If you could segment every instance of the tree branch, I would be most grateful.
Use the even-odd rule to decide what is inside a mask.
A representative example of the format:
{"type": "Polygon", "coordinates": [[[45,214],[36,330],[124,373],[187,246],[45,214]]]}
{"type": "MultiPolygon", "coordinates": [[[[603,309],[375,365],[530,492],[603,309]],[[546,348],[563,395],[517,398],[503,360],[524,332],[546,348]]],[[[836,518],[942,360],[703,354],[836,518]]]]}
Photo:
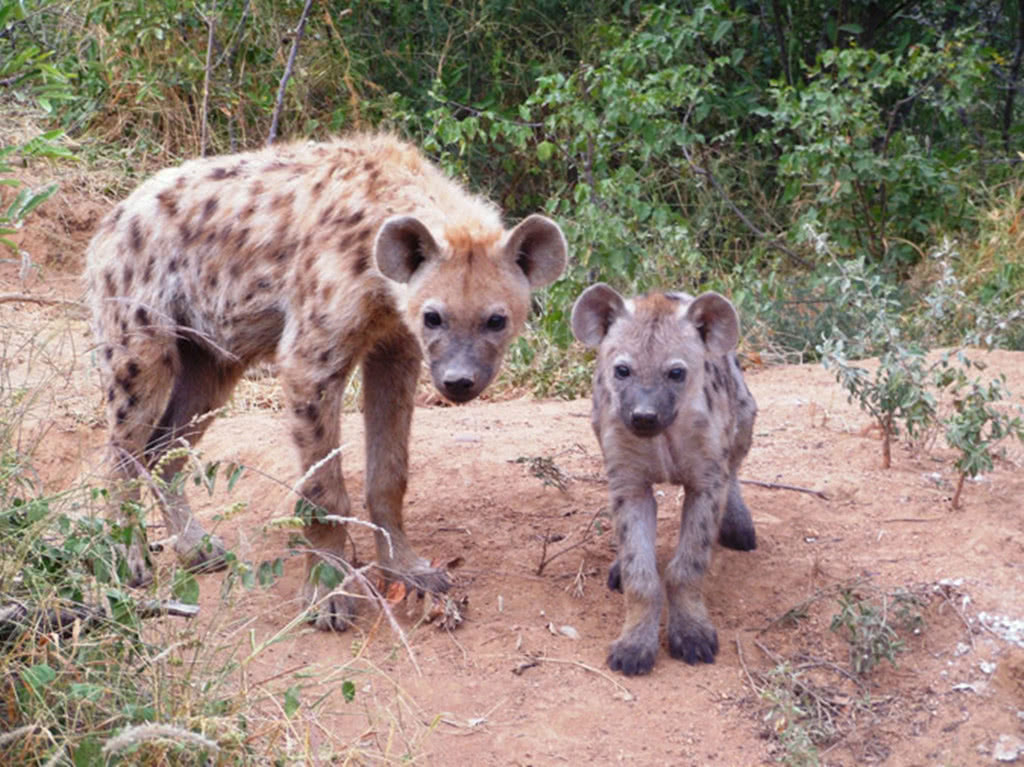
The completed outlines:
{"type": "Polygon", "coordinates": [[[205,156],[208,142],[208,111],[209,89],[212,61],[212,53],[214,42],[216,0],[209,0],[206,22],[208,26],[208,42],[205,61],[203,91],[201,110],[200,156],[205,156]]]}
{"type": "Polygon", "coordinates": [[[286,85],[291,76],[298,47],[302,39],[308,15],[312,4],[312,0],[306,0],[295,34],[284,73],[281,79],[274,109],[270,131],[267,140],[267,145],[272,144],[276,138],[286,85]]]}
{"type": "MultiPolygon", "coordinates": [[[[0,639],[6,639],[36,627],[43,633],[57,633],[64,637],[71,636],[76,622],[80,622],[83,631],[91,630],[101,623],[110,620],[108,613],[98,606],[72,602],[55,607],[46,607],[18,602],[11,602],[0,607],[0,639]]],[[[138,617],[144,619],[166,616],[173,616],[191,618],[199,613],[199,606],[173,601],[150,600],[136,605],[138,617]]]]}

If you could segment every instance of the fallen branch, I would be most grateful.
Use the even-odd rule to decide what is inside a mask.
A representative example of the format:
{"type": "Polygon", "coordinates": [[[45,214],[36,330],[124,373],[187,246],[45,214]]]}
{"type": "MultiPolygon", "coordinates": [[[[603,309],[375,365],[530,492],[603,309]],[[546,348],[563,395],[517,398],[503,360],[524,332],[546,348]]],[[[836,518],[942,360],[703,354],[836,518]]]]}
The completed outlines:
{"type": "MultiPolygon", "coordinates": [[[[56,632],[65,638],[71,636],[76,622],[80,622],[82,631],[87,631],[111,619],[102,607],[72,602],[55,607],[45,607],[17,602],[12,602],[0,608],[0,640],[6,640],[34,627],[44,634],[56,632]]],[[[169,616],[192,618],[199,613],[199,606],[173,601],[150,600],[136,605],[136,612],[140,619],[169,616]]]]}
{"type": "Polygon", "coordinates": [[[564,664],[577,667],[597,675],[608,681],[619,690],[619,695],[623,700],[632,701],[635,697],[628,688],[619,682],[613,677],[599,669],[577,660],[556,658],[545,656],[539,656],[532,659],[538,662],[564,664]]]}
{"type": "Polygon", "coordinates": [[[536,576],[540,576],[548,564],[555,559],[573,550],[586,545],[594,540],[593,524],[604,508],[596,510],[589,520],[580,540],[563,548],[549,556],[547,554],[547,548],[548,544],[560,539],[553,539],[549,534],[545,534],[542,543],[542,549],[540,561],[535,571],[536,576]]]}
{"type": "Polygon", "coordinates": [[[831,500],[829,496],[822,491],[781,483],[775,483],[756,480],[742,479],[740,483],[771,489],[788,490],[810,494],[827,501],[831,500]]]}
{"type": "Polygon", "coordinates": [[[14,303],[19,302],[34,303],[42,305],[69,305],[82,308],[87,308],[83,302],[61,299],[50,298],[21,293],[2,293],[0,296],[0,303],[14,303]]]}

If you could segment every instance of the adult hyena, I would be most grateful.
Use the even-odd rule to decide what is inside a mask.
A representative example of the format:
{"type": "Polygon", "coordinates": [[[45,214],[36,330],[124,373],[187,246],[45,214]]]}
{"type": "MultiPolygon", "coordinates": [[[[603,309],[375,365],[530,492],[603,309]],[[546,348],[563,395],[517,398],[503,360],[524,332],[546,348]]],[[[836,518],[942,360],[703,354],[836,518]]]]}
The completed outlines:
{"type": "Polygon", "coordinates": [[[737,483],[737,470],[750,449],[756,404],[745,383],[734,351],[740,323],[732,303],[717,293],[704,293],[696,298],[680,293],[655,293],[627,301],[606,284],[596,284],[577,299],[571,316],[575,338],[599,351],[593,386],[592,424],[604,456],[618,543],[617,556],[609,574],[609,588],[625,592],[626,622],[608,657],[609,667],[629,675],[649,672],[654,664],[665,591],[668,598],[668,644],[671,655],[690,663],[713,661],[718,649],[717,635],[703,603],[702,582],[710,560],[713,535],[726,547],[747,551],[756,547],[755,529],[737,483]],[[685,487],[680,536],[675,551],[664,572],[664,590],[658,574],[655,546],[657,509],[651,483],[670,482],[685,487]]]}
{"type": "MultiPolygon", "coordinates": [[[[449,180],[414,147],[389,135],[359,135],[328,143],[294,144],[229,156],[195,160],[157,173],[104,218],[88,249],[86,277],[97,336],[115,476],[129,481],[158,466],[165,480],[181,470],[182,460],[160,460],[174,444],[196,443],[210,420],[204,416],[224,404],[246,367],[264,358],[275,358],[302,470],[310,474],[300,488],[302,496],[329,516],[351,513],[338,456],[323,460],[339,446],[342,392],[353,366],[361,362],[366,443],[366,502],[377,532],[378,565],[419,590],[442,591],[450,585],[446,574],[415,553],[403,530],[402,503],[407,481],[407,451],[414,390],[424,356],[437,389],[455,403],[473,399],[494,377],[505,349],[527,320],[531,289],[553,282],[565,267],[566,243],[559,226],[541,215],[530,216],[508,232],[496,207],[449,180]]],[[[318,561],[338,562],[347,537],[342,526],[313,520],[304,528],[310,547],[304,593],[311,604],[320,601],[316,622],[320,628],[343,630],[352,616],[352,600],[341,593],[324,597],[313,570],[318,561]]],[[[222,565],[224,546],[195,520],[183,494],[172,486],[158,497],[179,558],[192,568],[222,565]]],[[[150,575],[143,545],[137,541],[128,551],[132,580],[143,583],[150,575]]]]}

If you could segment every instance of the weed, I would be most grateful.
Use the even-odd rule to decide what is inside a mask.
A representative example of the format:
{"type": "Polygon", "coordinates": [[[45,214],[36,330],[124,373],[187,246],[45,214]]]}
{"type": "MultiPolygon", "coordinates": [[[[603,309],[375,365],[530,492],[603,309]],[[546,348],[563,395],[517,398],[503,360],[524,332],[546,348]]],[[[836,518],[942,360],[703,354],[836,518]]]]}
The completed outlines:
{"type": "Polygon", "coordinates": [[[943,420],[947,442],[961,453],[955,462],[959,476],[952,502],[953,508],[959,508],[962,491],[966,477],[974,477],[993,468],[995,458],[1004,452],[1003,441],[1010,437],[1024,442],[1024,410],[1017,406],[1015,416],[993,404],[1009,398],[1003,375],[984,384],[976,379],[969,381],[961,368],[950,373],[954,400],[952,413],[943,420]]]}
{"type": "Polygon", "coordinates": [[[511,461],[518,464],[525,464],[531,475],[542,481],[543,485],[555,487],[563,493],[567,492],[569,477],[555,462],[553,458],[545,456],[521,456],[511,461]]]}
{"type": "Polygon", "coordinates": [[[795,670],[787,663],[781,663],[767,673],[760,675],[761,684],[760,697],[769,705],[762,718],[786,753],[781,761],[791,767],[816,767],[819,763],[818,746],[828,742],[836,737],[835,717],[838,712],[828,704],[828,698],[806,682],[801,672],[795,670]]]}
{"type": "Polygon", "coordinates": [[[897,591],[890,594],[882,593],[876,602],[861,596],[851,589],[843,588],[837,598],[841,609],[832,618],[830,629],[844,637],[849,645],[849,661],[851,669],[856,675],[866,675],[884,659],[896,666],[896,655],[904,651],[905,643],[897,629],[918,633],[923,625],[923,618],[920,613],[921,599],[910,592],[897,591]]]}

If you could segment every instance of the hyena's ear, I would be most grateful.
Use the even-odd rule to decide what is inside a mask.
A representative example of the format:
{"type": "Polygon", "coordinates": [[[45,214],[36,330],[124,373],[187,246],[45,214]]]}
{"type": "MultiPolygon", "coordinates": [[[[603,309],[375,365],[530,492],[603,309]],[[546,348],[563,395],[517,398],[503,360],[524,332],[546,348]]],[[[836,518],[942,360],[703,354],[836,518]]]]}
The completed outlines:
{"type": "Polygon", "coordinates": [[[533,214],[525,219],[509,233],[504,248],[508,257],[512,258],[528,279],[530,286],[535,289],[551,283],[561,275],[566,265],[567,253],[567,242],[559,226],[549,218],[538,214],[533,214]]]}
{"type": "Polygon", "coordinates": [[[584,291],[578,298],[573,307],[571,318],[571,325],[574,337],[586,346],[596,348],[600,345],[611,326],[619,316],[627,311],[625,302],[621,295],[605,283],[597,283],[584,291]]]}
{"type": "Polygon", "coordinates": [[[687,308],[686,317],[696,328],[709,352],[716,355],[727,353],[736,347],[739,337],[739,317],[732,303],[726,298],[718,293],[709,291],[698,296],[687,308]]]}
{"type": "Polygon", "coordinates": [[[384,222],[377,234],[374,246],[374,256],[378,268],[385,277],[400,283],[407,283],[422,266],[437,257],[439,250],[437,243],[425,225],[414,216],[394,216],[384,222]]]}

